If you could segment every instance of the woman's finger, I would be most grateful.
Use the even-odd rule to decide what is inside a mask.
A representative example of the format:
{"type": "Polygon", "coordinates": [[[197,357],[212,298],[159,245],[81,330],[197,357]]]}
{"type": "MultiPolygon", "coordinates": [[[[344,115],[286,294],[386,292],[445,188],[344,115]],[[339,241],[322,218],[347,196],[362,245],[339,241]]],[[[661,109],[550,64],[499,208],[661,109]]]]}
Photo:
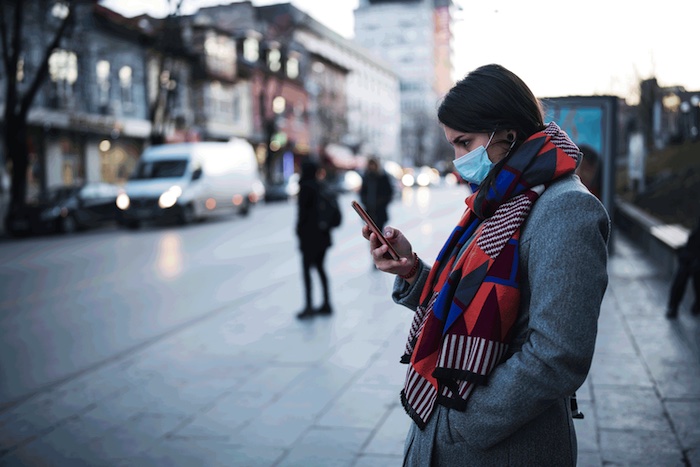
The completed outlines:
{"type": "Polygon", "coordinates": [[[365,239],[369,240],[370,232],[369,227],[366,225],[365,224],[362,228],[362,234],[365,239]]]}

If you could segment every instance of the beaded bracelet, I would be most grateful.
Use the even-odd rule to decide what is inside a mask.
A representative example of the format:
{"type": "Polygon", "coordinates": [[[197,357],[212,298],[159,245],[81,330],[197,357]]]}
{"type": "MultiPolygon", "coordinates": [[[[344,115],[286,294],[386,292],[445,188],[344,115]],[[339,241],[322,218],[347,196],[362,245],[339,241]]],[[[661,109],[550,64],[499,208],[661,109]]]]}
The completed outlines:
{"type": "Polygon", "coordinates": [[[414,259],[414,264],[411,269],[408,273],[404,275],[400,275],[401,279],[407,280],[413,277],[417,272],[419,264],[419,260],[417,255],[414,251],[413,255],[414,259]]]}

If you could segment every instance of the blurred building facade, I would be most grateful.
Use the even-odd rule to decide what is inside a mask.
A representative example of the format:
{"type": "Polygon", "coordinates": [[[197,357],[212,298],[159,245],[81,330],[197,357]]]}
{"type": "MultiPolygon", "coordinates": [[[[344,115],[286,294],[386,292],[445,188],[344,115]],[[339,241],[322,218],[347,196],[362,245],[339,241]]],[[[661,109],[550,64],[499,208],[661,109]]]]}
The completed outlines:
{"type": "MultiPolygon", "coordinates": [[[[452,84],[452,15],[455,7],[451,0],[361,0],[355,14],[356,40],[347,40],[288,3],[255,8],[250,1],[200,9],[195,15],[156,19],[146,16],[127,18],[92,1],[76,2],[76,23],[48,59],[48,76],[40,89],[28,115],[29,169],[27,173],[29,196],[35,196],[45,188],[85,181],[125,182],[145,145],[152,143],[245,138],[257,147],[258,160],[270,183],[283,183],[293,172],[301,157],[324,157],[341,171],[358,166],[358,155],[373,155],[405,165],[432,165],[440,159],[442,136],[435,116],[436,104],[452,84]]],[[[620,107],[629,116],[619,120],[626,125],[631,120],[647,137],[647,148],[659,148],[674,142],[699,139],[700,93],[677,87],[662,87],[652,79],[642,81],[638,108],[620,107]]],[[[47,23],[52,12],[38,8],[39,2],[26,2],[25,31],[17,77],[20,90],[26,89],[40,63],[47,41],[47,23]]],[[[0,87],[8,83],[4,67],[0,62],[0,87]]],[[[6,94],[0,92],[0,107],[4,106],[6,94]]],[[[626,131],[620,145],[626,149],[626,131]]],[[[8,156],[0,154],[3,167],[8,156]]]]}
{"type": "MultiPolygon", "coordinates": [[[[388,160],[399,160],[400,115],[398,75],[360,47],[333,32],[290,4],[255,7],[249,1],[201,9],[191,16],[173,15],[158,19],[143,15],[130,19],[92,2],[77,2],[73,27],[49,58],[49,76],[42,85],[29,114],[30,198],[50,187],[94,180],[122,184],[132,171],[143,148],[148,144],[204,140],[224,141],[234,137],[245,138],[257,147],[258,160],[270,183],[280,183],[290,176],[301,157],[322,157],[332,148],[346,148],[353,157],[359,151],[372,152],[388,160]]],[[[29,11],[24,20],[25,38],[21,72],[28,74],[38,67],[47,40],[41,12],[29,11]]]]}
{"type": "MultiPolygon", "coordinates": [[[[142,143],[150,132],[145,84],[147,80],[147,47],[139,34],[130,29],[105,10],[93,4],[77,3],[76,17],[80,19],[64,39],[60,47],[52,51],[48,59],[48,78],[38,92],[28,116],[28,140],[29,152],[28,195],[33,196],[48,186],[67,185],[82,181],[117,181],[125,179],[138,157],[142,143]]],[[[31,38],[23,43],[18,89],[25,92],[38,67],[45,48],[44,33],[44,12],[33,10],[37,5],[29,1],[26,5],[25,37],[31,38]]],[[[7,79],[4,72],[1,85],[5,89],[7,79]]],[[[4,107],[6,95],[1,93],[0,102],[4,107]]]]}
{"type": "Polygon", "coordinates": [[[433,165],[442,159],[444,146],[439,145],[442,138],[436,116],[436,111],[439,100],[453,84],[453,36],[452,32],[453,16],[456,7],[452,0],[360,0],[355,13],[355,42],[386,61],[401,78],[400,87],[402,121],[401,136],[403,158],[400,162],[405,165],[433,165]]]}
{"type": "Polygon", "coordinates": [[[700,90],[690,91],[681,86],[660,86],[654,77],[640,82],[640,100],[637,113],[637,125],[645,136],[645,145],[648,150],[661,149],[670,144],[700,140],[700,90]]]}

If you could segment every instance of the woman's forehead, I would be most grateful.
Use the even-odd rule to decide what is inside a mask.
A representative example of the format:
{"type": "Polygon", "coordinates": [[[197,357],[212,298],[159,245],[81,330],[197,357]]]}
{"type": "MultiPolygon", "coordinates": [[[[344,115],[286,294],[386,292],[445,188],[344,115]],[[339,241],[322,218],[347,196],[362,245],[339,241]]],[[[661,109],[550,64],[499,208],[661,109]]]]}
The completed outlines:
{"type": "Polygon", "coordinates": [[[449,140],[453,140],[456,138],[464,136],[473,137],[477,137],[486,133],[468,132],[461,131],[445,126],[444,125],[444,130],[445,134],[449,140]]]}

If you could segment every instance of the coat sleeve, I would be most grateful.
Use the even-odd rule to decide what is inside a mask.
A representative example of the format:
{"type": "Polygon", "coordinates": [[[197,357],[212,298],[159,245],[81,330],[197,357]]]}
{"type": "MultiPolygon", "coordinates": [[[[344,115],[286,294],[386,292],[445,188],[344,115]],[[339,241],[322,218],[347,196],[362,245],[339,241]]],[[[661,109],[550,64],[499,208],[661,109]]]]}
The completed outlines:
{"type": "Polygon", "coordinates": [[[420,296],[425,283],[426,282],[431,268],[425,264],[421,259],[417,273],[417,278],[411,285],[410,283],[396,275],[394,286],[392,293],[392,297],[395,303],[402,305],[414,311],[415,311],[420,303],[420,296]]]}
{"type": "Polygon", "coordinates": [[[594,350],[601,302],[607,286],[607,242],[610,228],[607,213],[599,201],[589,194],[578,191],[569,191],[551,200],[535,214],[535,208],[528,220],[531,230],[521,245],[521,271],[523,295],[529,298],[529,322],[522,347],[492,371],[487,385],[476,387],[468,400],[465,412],[450,411],[450,424],[465,442],[479,449],[487,449],[508,438],[552,404],[573,394],[584,381],[589,371],[594,350]]]}

